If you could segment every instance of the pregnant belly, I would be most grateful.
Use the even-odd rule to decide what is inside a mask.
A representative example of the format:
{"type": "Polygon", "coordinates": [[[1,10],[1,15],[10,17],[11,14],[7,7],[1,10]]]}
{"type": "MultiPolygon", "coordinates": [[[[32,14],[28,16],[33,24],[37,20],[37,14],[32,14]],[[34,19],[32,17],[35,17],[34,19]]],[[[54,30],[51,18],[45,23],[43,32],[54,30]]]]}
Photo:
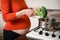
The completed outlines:
{"type": "Polygon", "coordinates": [[[25,29],[19,30],[11,30],[14,32],[22,35],[27,33],[29,30],[29,28],[25,29]]]}

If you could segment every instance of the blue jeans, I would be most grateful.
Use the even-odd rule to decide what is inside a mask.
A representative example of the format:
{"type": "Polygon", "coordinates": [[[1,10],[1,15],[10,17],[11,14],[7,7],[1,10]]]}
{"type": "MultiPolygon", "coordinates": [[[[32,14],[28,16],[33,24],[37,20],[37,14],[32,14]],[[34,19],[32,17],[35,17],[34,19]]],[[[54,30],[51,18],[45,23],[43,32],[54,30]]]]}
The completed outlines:
{"type": "Polygon", "coordinates": [[[18,37],[22,35],[16,33],[12,31],[6,30],[4,30],[3,33],[3,39],[6,40],[14,40],[18,37]]]}

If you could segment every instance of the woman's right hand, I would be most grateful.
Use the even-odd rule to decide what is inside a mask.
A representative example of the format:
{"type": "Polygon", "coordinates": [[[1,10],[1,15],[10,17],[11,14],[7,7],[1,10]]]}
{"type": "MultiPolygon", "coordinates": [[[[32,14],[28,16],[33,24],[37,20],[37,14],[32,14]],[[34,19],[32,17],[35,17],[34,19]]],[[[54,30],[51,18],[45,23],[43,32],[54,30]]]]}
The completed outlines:
{"type": "Polygon", "coordinates": [[[32,15],[33,11],[32,9],[26,9],[22,10],[18,12],[16,12],[16,17],[18,18],[23,15],[27,15],[29,17],[32,15]]]}

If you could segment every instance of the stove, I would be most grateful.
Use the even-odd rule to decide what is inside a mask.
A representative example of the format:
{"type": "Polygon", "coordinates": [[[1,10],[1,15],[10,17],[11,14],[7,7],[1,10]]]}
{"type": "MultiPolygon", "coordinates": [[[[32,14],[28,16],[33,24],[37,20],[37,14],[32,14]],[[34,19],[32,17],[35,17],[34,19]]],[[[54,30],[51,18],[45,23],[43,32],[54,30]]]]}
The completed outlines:
{"type": "Polygon", "coordinates": [[[29,32],[26,36],[37,39],[42,40],[60,40],[60,23],[55,21],[56,20],[51,21],[50,19],[47,23],[47,21],[41,21],[41,19],[37,19],[39,20],[38,26],[36,28],[35,27],[33,31],[29,32]],[[50,24],[51,22],[51,26],[50,24]],[[52,26],[52,24],[53,24],[53,25],[52,26]]]}
{"type": "Polygon", "coordinates": [[[56,31],[54,34],[52,31],[48,31],[44,30],[42,32],[42,29],[37,29],[39,30],[34,30],[27,34],[26,36],[34,39],[45,40],[60,40],[60,31],[56,31]]]}

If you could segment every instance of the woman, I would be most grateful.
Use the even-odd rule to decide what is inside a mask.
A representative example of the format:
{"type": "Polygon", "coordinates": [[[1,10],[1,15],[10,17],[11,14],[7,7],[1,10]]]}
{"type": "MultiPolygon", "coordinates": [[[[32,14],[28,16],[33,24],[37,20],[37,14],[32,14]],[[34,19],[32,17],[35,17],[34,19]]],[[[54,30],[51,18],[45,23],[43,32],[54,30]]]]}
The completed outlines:
{"type": "Polygon", "coordinates": [[[33,10],[32,9],[28,9],[27,5],[25,4],[24,0],[3,0],[1,1],[2,9],[2,13],[3,19],[6,23],[6,26],[5,24],[3,34],[4,40],[13,40],[22,35],[26,33],[27,31],[27,29],[28,31],[31,25],[29,18],[33,13],[33,10]]]}

